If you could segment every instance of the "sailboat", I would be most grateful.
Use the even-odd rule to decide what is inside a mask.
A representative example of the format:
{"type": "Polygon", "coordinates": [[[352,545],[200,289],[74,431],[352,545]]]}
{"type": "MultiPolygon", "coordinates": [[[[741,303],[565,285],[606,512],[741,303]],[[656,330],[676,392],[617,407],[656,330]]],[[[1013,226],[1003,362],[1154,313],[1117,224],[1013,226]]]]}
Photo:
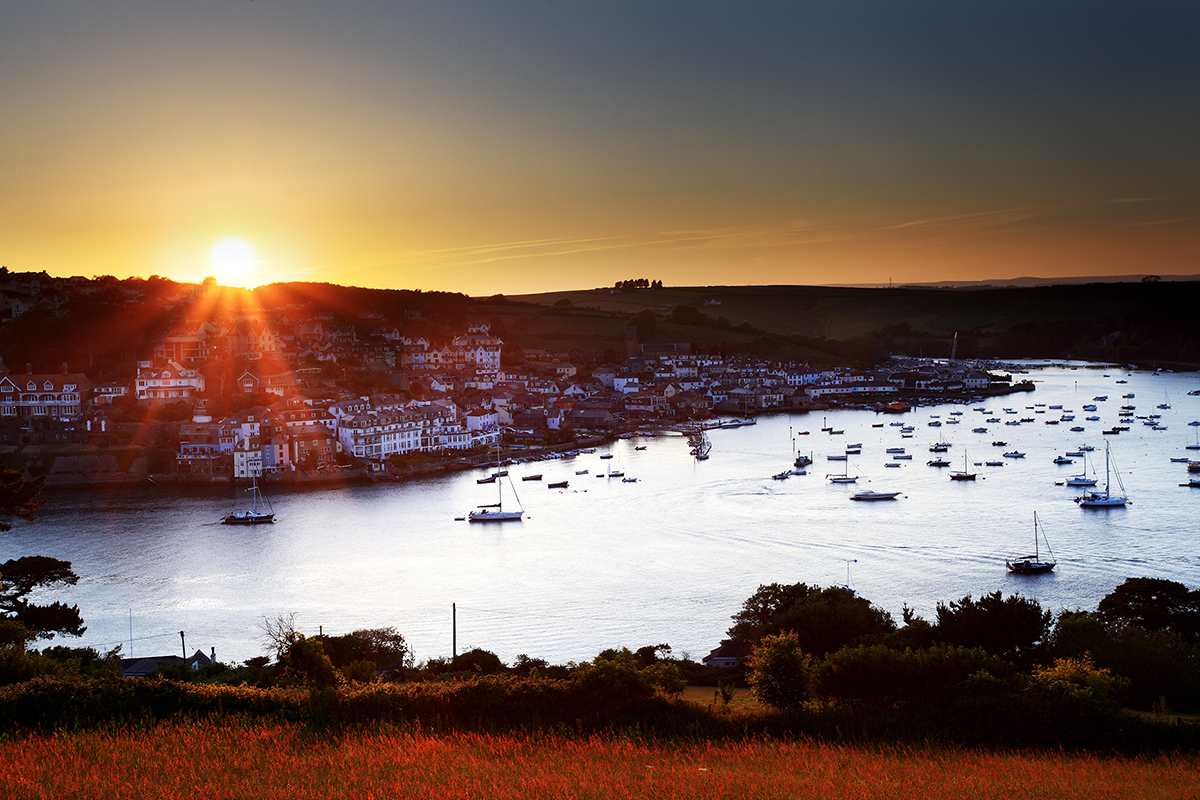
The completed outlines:
{"type": "MultiPolygon", "coordinates": [[[[811,455],[807,456],[801,453],[797,453],[793,463],[796,470],[801,470],[814,462],[811,455]]],[[[791,429],[789,426],[789,438],[792,448],[793,453],[796,453],[795,440],[791,434],[791,429]]]]}
{"type": "Polygon", "coordinates": [[[847,484],[856,482],[858,477],[857,475],[853,476],[848,475],[848,461],[845,461],[846,467],[841,475],[828,475],[826,476],[829,481],[833,483],[840,483],[847,484]]]}
{"type": "Polygon", "coordinates": [[[497,503],[482,505],[468,514],[468,522],[493,522],[518,521],[522,519],[524,511],[517,499],[518,510],[504,511],[503,506],[503,481],[499,480],[500,476],[500,448],[497,446],[497,463],[498,473],[496,477],[497,491],[497,503]]]}
{"type": "MultiPolygon", "coordinates": [[[[1094,470],[1092,478],[1087,475],[1087,462],[1085,454],[1084,459],[1084,470],[1078,475],[1072,476],[1066,479],[1065,485],[1070,486],[1096,486],[1097,480],[1094,476],[1094,470]]],[[[1079,452],[1083,455],[1083,450],[1079,452]]]]}
{"type": "Polygon", "coordinates": [[[1074,500],[1082,508],[1096,508],[1119,507],[1125,506],[1129,502],[1118,472],[1116,474],[1117,482],[1120,489],[1120,494],[1114,495],[1110,493],[1110,478],[1112,474],[1110,463],[1110,448],[1106,445],[1105,455],[1106,459],[1106,480],[1104,490],[1088,492],[1074,500]]]}
{"type": "Polygon", "coordinates": [[[1053,559],[1053,554],[1045,537],[1044,530],[1039,531],[1037,516],[1035,511],[1034,520],[1035,553],[1031,556],[1024,556],[1006,562],[1006,567],[1012,572],[1018,574],[1033,574],[1051,572],[1057,563],[1052,560],[1041,561],[1038,537],[1040,532],[1042,540],[1047,544],[1047,549],[1051,559],[1053,559]]]}
{"type": "Polygon", "coordinates": [[[247,509],[230,512],[221,519],[221,524],[242,525],[273,523],[276,519],[269,503],[263,495],[257,484],[257,476],[252,476],[252,485],[249,490],[252,494],[251,506],[247,509]]]}
{"type": "Polygon", "coordinates": [[[950,477],[951,480],[962,481],[976,481],[976,473],[972,472],[968,472],[968,456],[964,451],[964,467],[962,471],[957,471],[951,472],[950,477]]]}

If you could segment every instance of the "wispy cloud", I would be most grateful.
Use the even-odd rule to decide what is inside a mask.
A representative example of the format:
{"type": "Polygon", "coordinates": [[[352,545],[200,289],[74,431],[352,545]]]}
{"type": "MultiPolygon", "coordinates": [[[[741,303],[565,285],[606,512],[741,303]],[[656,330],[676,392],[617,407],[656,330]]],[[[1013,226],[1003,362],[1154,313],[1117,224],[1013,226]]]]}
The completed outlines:
{"type": "Polygon", "coordinates": [[[1189,218],[1176,218],[1127,223],[1119,227],[1136,227],[1155,226],[1176,224],[1195,220],[1196,216],[1189,218]]]}
{"type": "Polygon", "coordinates": [[[996,227],[1035,218],[1050,213],[1053,209],[1042,207],[1025,207],[1019,208],[988,211],[920,219],[882,227],[877,230],[897,230],[918,227],[996,227]]]}
{"type": "Polygon", "coordinates": [[[356,270],[388,266],[420,270],[431,270],[471,266],[504,261],[548,258],[609,251],[645,249],[756,249],[800,246],[845,240],[849,236],[818,225],[794,223],[780,226],[751,226],[661,231],[645,235],[567,238],[546,238],[423,250],[378,252],[364,255],[363,261],[345,267],[356,270]]]}

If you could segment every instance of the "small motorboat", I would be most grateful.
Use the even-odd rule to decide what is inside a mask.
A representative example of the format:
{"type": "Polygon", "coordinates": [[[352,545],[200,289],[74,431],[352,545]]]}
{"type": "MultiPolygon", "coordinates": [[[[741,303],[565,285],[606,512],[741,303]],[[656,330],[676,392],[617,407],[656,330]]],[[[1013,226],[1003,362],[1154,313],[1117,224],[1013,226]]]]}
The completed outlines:
{"type": "Polygon", "coordinates": [[[851,496],[850,500],[861,501],[894,500],[901,492],[877,492],[869,490],[857,493],[851,496]]]}

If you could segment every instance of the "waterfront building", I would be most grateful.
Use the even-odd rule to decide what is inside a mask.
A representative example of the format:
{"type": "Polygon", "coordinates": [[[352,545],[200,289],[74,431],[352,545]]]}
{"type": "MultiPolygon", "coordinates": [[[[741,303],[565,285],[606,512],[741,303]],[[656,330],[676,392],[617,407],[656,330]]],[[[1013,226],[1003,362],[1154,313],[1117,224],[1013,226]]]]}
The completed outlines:
{"type": "Polygon", "coordinates": [[[82,418],[91,399],[92,383],[84,373],[70,373],[64,362],[62,374],[34,374],[29,364],[25,375],[7,375],[0,379],[0,418],[77,420],[82,418]]]}

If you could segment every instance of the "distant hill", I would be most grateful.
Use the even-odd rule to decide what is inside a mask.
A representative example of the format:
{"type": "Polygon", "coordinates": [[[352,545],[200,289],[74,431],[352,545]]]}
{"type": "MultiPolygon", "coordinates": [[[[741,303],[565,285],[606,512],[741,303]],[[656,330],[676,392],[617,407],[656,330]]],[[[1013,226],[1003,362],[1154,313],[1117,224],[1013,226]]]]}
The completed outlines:
{"type": "Polygon", "coordinates": [[[666,314],[674,305],[692,305],[713,317],[724,315],[735,326],[744,321],[774,333],[843,338],[862,335],[907,321],[915,329],[945,336],[964,330],[1003,331],[1015,325],[1067,319],[1094,320],[1108,317],[1117,320],[1136,310],[1161,304],[1178,305],[1183,298],[1197,299],[1200,283],[1144,283],[1140,281],[1128,283],[1057,284],[1047,286],[980,288],[964,291],[933,287],[869,288],[821,286],[741,286],[677,287],[616,293],[608,288],[518,296],[510,299],[550,306],[567,298],[575,308],[588,307],[631,314],[647,309],[666,314]]]}
{"type": "MultiPolygon", "coordinates": [[[[933,287],[865,288],[824,286],[740,286],[672,287],[618,291],[606,288],[519,296],[509,300],[550,307],[570,304],[571,310],[632,315],[648,310],[665,319],[677,305],[703,312],[711,321],[724,316],[727,328],[770,332],[806,346],[820,347],[822,339],[859,340],[872,352],[949,353],[949,342],[956,332],[963,334],[959,355],[1078,357],[1115,360],[1158,359],[1191,362],[1200,360],[1200,340],[1195,327],[1196,309],[1200,307],[1200,281],[1144,281],[955,289],[933,287]]],[[[714,327],[684,326],[690,330],[721,331],[714,327]]]]}
{"type": "MultiPolygon", "coordinates": [[[[1093,276],[1046,278],[1028,276],[1009,279],[994,279],[975,281],[965,281],[961,280],[911,283],[898,284],[898,288],[964,288],[962,289],[1021,287],[1060,285],[1072,285],[1092,283],[1127,283],[1138,282],[1149,279],[1167,282],[1200,282],[1200,275],[1155,275],[1137,274],[1117,276],[1093,276]]],[[[879,282],[869,284],[830,284],[854,288],[884,288],[879,282]]]]}
{"type": "Polygon", "coordinates": [[[0,355],[7,366],[76,364],[96,380],[132,380],[137,361],[149,357],[155,342],[172,330],[194,324],[205,315],[254,311],[269,319],[320,314],[365,340],[384,327],[443,342],[474,322],[487,322],[506,343],[509,359],[520,359],[519,349],[565,354],[583,364],[623,360],[627,327],[634,325],[642,343],[688,343],[697,352],[750,355],[772,360],[869,364],[896,353],[948,357],[954,333],[959,333],[959,357],[1075,357],[1095,360],[1171,362],[1175,365],[1200,363],[1200,338],[1196,329],[1200,281],[1143,281],[970,288],[915,287],[755,286],[664,287],[638,278],[621,290],[602,288],[519,296],[472,297],[455,293],[373,289],[301,282],[273,284],[251,291],[226,289],[188,305],[190,286],[157,279],[104,280],[46,283],[36,306],[0,325],[0,355]]]}

